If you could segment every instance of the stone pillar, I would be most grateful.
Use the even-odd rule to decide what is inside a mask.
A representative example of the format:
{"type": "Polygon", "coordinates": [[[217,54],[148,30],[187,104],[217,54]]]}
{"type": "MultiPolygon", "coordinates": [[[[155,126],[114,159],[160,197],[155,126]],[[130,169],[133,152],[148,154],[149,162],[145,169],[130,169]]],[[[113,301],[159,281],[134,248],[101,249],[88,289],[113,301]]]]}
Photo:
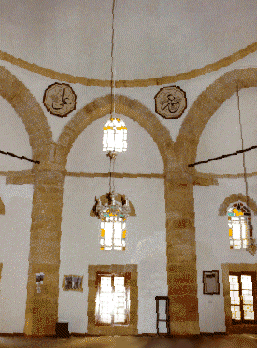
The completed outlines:
{"type": "Polygon", "coordinates": [[[189,183],[183,183],[169,179],[165,179],[166,223],[167,262],[167,271],[168,293],[170,301],[170,306],[169,310],[170,316],[170,324],[171,334],[179,335],[196,334],[200,334],[199,325],[198,303],[197,292],[196,252],[194,220],[194,212],[193,185],[189,183]]]}
{"type": "Polygon", "coordinates": [[[63,200],[64,171],[58,170],[56,164],[54,172],[48,168],[39,166],[40,170],[35,172],[35,179],[33,201],[32,220],[30,242],[29,264],[27,290],[27,296],[24,331],[25,335],[36,336],[48,336],[55,334],[55,324],[58,319],[59,274],[60,260],[61,227],[63,200]],[[36,274],[41,272],[45,274],[43,285],[41,285],[41,293],[37,293],[36,286],[36,274]]]}

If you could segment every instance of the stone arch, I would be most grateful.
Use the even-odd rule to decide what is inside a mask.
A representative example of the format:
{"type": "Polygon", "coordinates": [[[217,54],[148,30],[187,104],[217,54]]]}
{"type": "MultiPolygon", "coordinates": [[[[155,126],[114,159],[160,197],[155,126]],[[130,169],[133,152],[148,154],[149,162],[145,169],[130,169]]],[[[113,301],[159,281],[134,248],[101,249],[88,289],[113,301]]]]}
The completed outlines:
{"type": "Polygon", "coordinates": [[[185,170],[191,173],[196,170],[193,168],[188,168],[187,165],[195,162],[197,151],[197,147],[202,133],[208,121],[225,100],[229,99],[236,91],[238,85],[238,89],[253,87],[257,86],[257,68],[249,68],[247,69],[237,69],[226,73],[219,78],[206,88],[197,99],[196,99],[183,122],[176,142],[174,145],[176,154],[179,161],[184,164],[185,170]]]}
{"type": "Polygon", "coordinates": [[[0,215],[5,215],[5,206],[0,196],[0,215]]]}
{"type": "MultiPolygon", "coordinates": [[[[196,256],[195,249],[194,211],[193,200],[193,186],[192,182],[178,162],[174,149],[174,145],[169,132],[152,112],[140,102],[121,95],[115,95],[115,109],[118,114],[122,114],[134,120],[149,133],[153,140],[157,145],[163,160],[164,168],[164,190],[166,221],[166,242],[168,295],[170,299],[169,311],[172,321],[170,324],[171,331],[177,334],[200,334],[199,323],[197,288],[196,256]],[[184,283],[187,278],[191,279],[190,285],[184,283]],[[183,287],[183,292],[181,292],[181,284],[186,286],[183,287]]],[[[68,122],[58,140],[56,146],[56,157],[63,168],[66,167],[67,157],[74,142],[84,129],[94,121],[111,113],[111,94],[95,99],[95,100],[78,111],[74,117],[68,122]]]]}
{"type": "MultiPolygon", "coordinates": [[[[146,107],[138,101],[121,95],[115,95],[115,110],[118,114],[122,114],[134,120],[149,133],[152,138],[157,145],[163,160],[164,166],[164,173],[166,174],[177,167],[176,157],[174,151],[174,145],[169,132],[152,112],[146,107]]],[[[88,104],[77,112],[73,118],[68,122],[58,140],[57,145],[63,159],[63,165],[65,166],[69,152],[74,142],[84,129],[94,121],[111,113],[111,95],[107,95],[96,99],[94,101],[88,104]]]]}
{"type": "Polygon", "coordinates": [[[32,148],[33,159],[39,160],[47,156],[48,148],[45,146],[52,142],[52,134],[45,115],[39,104],[31,93],[20,80],[9,72],[5,67],[1,66],[0,69],[0,95],[9,102],[21,119],[29,136],[29,141],[32,148]]]}
{"type": "MultiPolygon", "coordinates": [[[[238,194],[233,194],[228,197],[225,198],[223,202],[220,206],[219,210],[219,214],[220,216],[224,216],[227,214],[227,210],[230,204],[235,202],[240,201],[246,204],[247,200],[247,197],[244,195],[240,193],[238,194]]],[[[248,206],[254,213],[254,215],[257,215],[257,205],[255,201],[251,198],[249,196],[248,201],[248,206]]]]}

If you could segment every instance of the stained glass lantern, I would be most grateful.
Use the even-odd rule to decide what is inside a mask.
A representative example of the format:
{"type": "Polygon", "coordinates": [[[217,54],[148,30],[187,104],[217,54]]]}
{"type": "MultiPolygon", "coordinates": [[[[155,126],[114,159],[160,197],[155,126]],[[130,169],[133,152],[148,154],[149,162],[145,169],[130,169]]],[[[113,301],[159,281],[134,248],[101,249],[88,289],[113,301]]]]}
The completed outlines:
{"type": "Polygon", "coordinates": [[[108,199],[108,203],[102,204],[101,199],[96,199],[95,209],[96,215],[101,221],[101,238],[100,240],[101,250],[112,250],[110,249],[119,250],[125,250],[126,223],[126,219],[130,213],[130,206],[128,201],[123,195],[121,202],[115,199],[115,195],[113,193],[109,193],[105,195],[108,199]]]}
{"type": "Polygon", "coordinates": [[[127,129],[124,122],[119,118],[115,118],[111,117],[107,122],[104,127],[103,146],[103,151],[112,152],[116,153],[117,152],[123,152],[127,150],[127,129]]]}
{"type": "Polygon", "coordinates": [[[110,216],[110,217],[106,219],[102,219],[101,224],[101,238],[100,240],[101,250],[111,250],[112,248],[115,250],[125,250],[125,246],[126,226],[126,219],[115,216],[110,216]]]}

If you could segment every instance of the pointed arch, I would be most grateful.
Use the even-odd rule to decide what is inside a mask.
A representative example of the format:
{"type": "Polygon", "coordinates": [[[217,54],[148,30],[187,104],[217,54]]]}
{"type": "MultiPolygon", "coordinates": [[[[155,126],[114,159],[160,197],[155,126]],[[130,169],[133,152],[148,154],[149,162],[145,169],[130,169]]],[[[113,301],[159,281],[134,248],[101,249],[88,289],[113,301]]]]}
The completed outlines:
{"type": "Polygon", "coordinates": [[[1,66],[0,69],[0,96],[7,100],[14,109],[22,121],[28,134],[31,147],[32,147],[33,159],[38,160],[42,159],[42,157],[47,155],[47,148],[45,145],[52,143],[52,134],[45,115],[40,105],[32,94],[19,79],[8,71],[5,67],[1,66]]]}
{"type": "Polygon", "coordinates": [[[0,196],[0,215],[5,215],[5,206],[0,196]]]}
{"type": "MultiPolygon", "coordinates": [[[[155,114],[154,114],[146,107],[138,101],[122,95],[115,95],[115,109],[118,114],[122,114],[134,120],[147,131],[157,145],[163,160],[164,166],[164,173],[166,173],[170,170],[176,167],[177,162],[174,150],[174,144],[171,138],[168,130],[164,127],[155,114]]],[[[60,154],[63,156],[64,164],[66,164],[68,154],[74,142],[84,129],[94,121],[111,113],[111,95],[107,95],[96,99],[94,101],[88,104],[77,112],[73,118],[68,122],[59,138],[57,142],[58,146],[62,149],[60,154]]]]}
{"type": "MultiPolygon", "coordinates": [[[[221,205],[220,206],[219,211],[219,215],[222,216],[226,216],[227,214],[227,210],[230,205],[231,204],[235,202],[240,201],[244,203],[246,206],[247,199],[248,198],[244,195],[240,193],[238,194],[233,194],[225,198],[221,205]]],[[[254,215],[257,215],[257,205],[256,203],[253,199],[249,197],[248,200],[248,208],[250,208],[254,213],[254,215]]]]}
{"type": "MultiPolygon", "coordinates": [[[[195,162],[197,151],[197,147],[202,133],[209,120],[219,107],[236,92],[238,85],[238,89],[253,87],[257,86],[257,68],[250,68],[248,69],[237,69],[226,73],[219,78],[206,88],[196,100],[193,104],[181,126],[177,140],[174,146],[177,157],[179,161],[184,164],[186,169],[188,164],[195,162]]],[[[191,172],[196,170],[188,168],[187,170],[191,172]]]]}

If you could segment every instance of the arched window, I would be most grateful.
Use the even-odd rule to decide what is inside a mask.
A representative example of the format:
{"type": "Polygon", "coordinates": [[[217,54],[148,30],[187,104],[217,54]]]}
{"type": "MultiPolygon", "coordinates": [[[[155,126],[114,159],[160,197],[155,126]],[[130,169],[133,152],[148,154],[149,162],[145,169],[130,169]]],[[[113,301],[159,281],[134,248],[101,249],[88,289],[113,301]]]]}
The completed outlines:
{"type": "Polygon", "coordinates": [[[239,200],[238,202],[232,203],[229,207],[227,211],[228,217],[229,233],[230,245],[230,249],[238,249],[247,248],[250,242],[250,238],[252,237],[251,222],[251,212],[249,208],[241,202],[239,200]]]}
{"type": "Polygon", "coordinates": [[[127,150],[127,129],[124,122],[119,118],[112,118],[107,121],[107,122],[104,127],[103,146],[103,151],[119,152],[123,152],[127,150]]]}

